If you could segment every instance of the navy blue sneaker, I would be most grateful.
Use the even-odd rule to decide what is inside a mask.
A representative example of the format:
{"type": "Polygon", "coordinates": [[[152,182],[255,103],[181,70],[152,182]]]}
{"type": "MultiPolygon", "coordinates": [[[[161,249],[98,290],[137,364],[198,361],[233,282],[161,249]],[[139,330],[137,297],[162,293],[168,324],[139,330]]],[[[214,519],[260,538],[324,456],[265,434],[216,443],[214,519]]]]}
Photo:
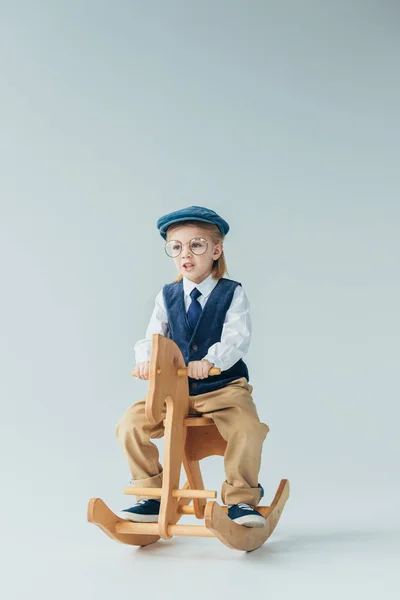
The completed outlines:
{"type": "Polygon", "coordinates": [[[266,519],[262,515],[262,514],[255,509],[255,507],[246,503],[238,503],[240,504],[228,505],[228,517],[232,519],[236,523],[248,527],[264,527],[266,523],[266,519]]]}
{"type": "MultiPolygon", "coordinates": [[[[249,527],[264,527],[266,523],[266,520],[261,513],[256,510],[255,507],[246,503],[240,503],[238,504],[228,505],[228,515],[235,523],[249,527]]],[[[264,495],[264,489],[259,483],[257,487],[261,488],[261,499],[264,495]]]]}
{"type": "Polygon", "coordinates": [[[121,519],[128,520],[136,522],[157,522],[158,520],[160,508],[160,501],[155,499],[143,499],[138,501],[135,505],[130,508],[121,511],[117,514],[121,519]]]}

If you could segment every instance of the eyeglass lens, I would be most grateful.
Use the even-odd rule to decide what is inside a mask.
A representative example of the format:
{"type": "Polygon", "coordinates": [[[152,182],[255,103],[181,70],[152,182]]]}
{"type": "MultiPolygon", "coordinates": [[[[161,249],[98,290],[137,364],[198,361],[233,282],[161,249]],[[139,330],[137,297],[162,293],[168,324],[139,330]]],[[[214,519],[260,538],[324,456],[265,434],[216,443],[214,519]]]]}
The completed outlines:
{"type": "MultiPolygon", "coordinates": [[[[200,255],[205,253],[208,246],[208,242],[203,238],[193,238],[189,243],[190,250],[193,254],[200,255]]],[[[171,240],[165,244],[165,250],[168,256],[173,258],[178,257],[182,250],[182,242],[175,240],[171,240]]]]}

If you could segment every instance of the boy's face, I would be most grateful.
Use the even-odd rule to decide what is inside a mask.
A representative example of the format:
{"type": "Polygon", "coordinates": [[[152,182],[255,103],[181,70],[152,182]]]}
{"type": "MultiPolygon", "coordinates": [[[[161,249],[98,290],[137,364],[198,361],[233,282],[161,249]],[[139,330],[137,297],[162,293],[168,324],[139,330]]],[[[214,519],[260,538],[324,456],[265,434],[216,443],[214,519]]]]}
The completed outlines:
{"type": "Polygon", "coordinates": [[[173,259],[179,273],[196,283],[201,283],[204,279],[210,275],[214,261],[222,254],[223,248],[222,242],[214,244],[208,231],[200,227],[189,225],[183,225],[173,229],[169,229],[167,233],[167,241],[180,241],[182,249],[179,255],[173,259]],[[205,253],[200,255],[193,252],[189,243],[194,238],[202,238],[207,240],[207,249],[205,253]]]}

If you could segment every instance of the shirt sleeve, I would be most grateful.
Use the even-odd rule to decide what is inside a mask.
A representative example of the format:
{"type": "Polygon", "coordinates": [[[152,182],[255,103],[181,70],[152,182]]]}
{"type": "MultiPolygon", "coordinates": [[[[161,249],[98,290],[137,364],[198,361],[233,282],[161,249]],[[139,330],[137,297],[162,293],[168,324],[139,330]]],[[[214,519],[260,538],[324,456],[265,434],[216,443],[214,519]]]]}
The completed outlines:
{"type": "Polygon", "coordinates": [[[242,286],[238,285],[235,290],[231,304],[226,314],[220,341],[210,346],[207,354],[204,359],[208,360],[223,371],[230,368],[247,353],[251,339],[252,327],[250,313],[250,304],[242,286]]]}
{"type": "Polygon", "coordinates": [[[134,347],[136,364],[143,361],[149,361],[151,357],[152,345],[152,338],[153,334],[161,334],[166,336],[168,331],[168,320],[162,290],[157,295],[155,301],[155,305],[143,339],[137,341],[134,347]]]}

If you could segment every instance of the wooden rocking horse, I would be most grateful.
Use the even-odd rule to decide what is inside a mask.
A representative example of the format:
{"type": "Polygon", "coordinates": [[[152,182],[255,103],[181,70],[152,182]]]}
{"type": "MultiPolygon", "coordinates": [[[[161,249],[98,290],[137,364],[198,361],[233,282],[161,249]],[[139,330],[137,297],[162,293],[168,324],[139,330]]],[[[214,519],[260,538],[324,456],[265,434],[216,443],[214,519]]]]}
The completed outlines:
{"type": "MultiPolygon", "coordinates": [[[[227,443],[222,437],[210,417],[188,417],[189,407],[189,391],[187,371],[181,351],[174,341],[159,334],[154,334],[152,340],[152,354],[150,362],[149,385],[145,410],[148,421],[153,425],[161,421],[163,405],[166,404],[166,417],[163,421],[165,427],[164,440],[163,484],[161,488],[140,488],[128,487],[124,489],[124,494],[158,496],[161,500],[158,523],[137,523],[121,519],[109,509],[100,498],[91,498],[88,507],[88,521],[97,525],[109,536],[117,541],[131,545],[146,546],[159,540],[179,536],[215,537],[232,549],[251,551],[261,546],[268,538],[276,527],[289,494],[289,483],[287,479],[282,479],[271,505],[255,507],[267,519],[264,527],[250,528],[236,523],[227,516],[227,506],[222,506],[216,501],[207,498],[217,498],[217,492],[206,490],[204,486],[199,461],[206,457],[214,455],[224,456],[227,443]],[[182,515],[193,515],[199,519],[204,519],[204,525],[177,525],[182,515]],[[179,489],[180,476],[182,463],[188,479],[183,488],[179,489]],[[192,499],[193,505],[189,506],[192,499]]],[[[208,375],[220,374],[220,370],[212,367],[208,375]]]]}

